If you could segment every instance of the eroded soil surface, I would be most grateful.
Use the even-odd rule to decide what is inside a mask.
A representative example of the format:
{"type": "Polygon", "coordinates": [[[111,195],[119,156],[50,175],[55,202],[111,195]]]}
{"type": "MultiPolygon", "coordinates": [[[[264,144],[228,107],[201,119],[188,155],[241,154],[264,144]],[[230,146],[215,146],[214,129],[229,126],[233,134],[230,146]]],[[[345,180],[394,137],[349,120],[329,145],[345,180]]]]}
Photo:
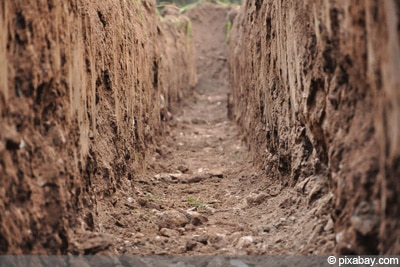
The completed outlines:
{"type": "Polygon", "coordinates": [[[311,178],[294,188],[283,187],[279,181],[272,181],[266,172],[253,165],[247,146],[236,124],[227,118],[227,94],[226,75],[210,75],[207,70],[217,69],[226,62],[226,51],[224,25],[219,24],[221,31],[212,36],[204,29],[211,28],[218,20],[218,16],[228,11],[218,7],[208,11],[209,16],[204,16],[204,9],[200,8],[190,14],[195,32],[201,35],[194,36],[198,49],[199,84],[192,97],[185,99],[180,110],[175,113],[172,120],[165,122],[168,129],[166,138],[153,156],[148,159],[148,171],[142,176],[133,178],[131,182],[135,190],[135,196],[118,192],[111,202],[105,200],[99,203],[99,231],[109,235],[109,240],[120,254],[165,254],[169,255],[184,254],[193,255],[205,254],[210,255],[219,254],[228,255],[249,254],[253,255],[270,254],[325,254],[333,251],[334,245],[333,223],[328,214],[328,207],[332,198],[331,194],[323,194],[328,190],[326,185],[319,182],[318,176],[311,178]],[[215,42],[219,43],[219,49],[215,49],[215,42]],[[209,65],[206,69],[202,66],[203,62],[209,65]],[[214,49],[206,48],[213,45],[214,49]],[[198,11],[202,16],[196,16],[198,11]]]}

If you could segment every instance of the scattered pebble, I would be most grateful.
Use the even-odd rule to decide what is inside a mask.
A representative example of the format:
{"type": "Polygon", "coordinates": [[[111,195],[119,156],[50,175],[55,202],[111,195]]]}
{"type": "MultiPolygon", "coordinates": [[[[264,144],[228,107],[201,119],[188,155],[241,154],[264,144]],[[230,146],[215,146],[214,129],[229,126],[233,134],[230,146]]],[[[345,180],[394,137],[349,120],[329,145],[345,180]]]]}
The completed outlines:
{"type": "Polygon", "coordinates": [[[254,240],[253,236],[244,236],[240,238],[236,246],[237,249],[243,249],[249,247],[254,241],[254,240]]]}
{"type": "Polygon", "coordinates": [[[195,226],[199,226],[208,221],[208,218],[205,216],[199,213],[199,212],[187,210],[188,211],[183,211],[186,216],[190,221],[191,224],[195,226]]]}
{"type": "Polygon", "coordinates": [[[158,221],[157,223],[160,229],[162,228],[166,228],[171,229],[183,227],[189,223],[189,219],[182,213],[176,210],[167,210],[169,211],[162,212],[158,217],[158,221]]]}
{"type": "Polygon", "coordinates": [[[186,249],[187,251],[191,251],[197,246],[197,242],[192,240],[188,240],[186,243],[186,249]]]}
{"type": "Polygon", "coordinates": [[[213,177],[224,178],[224,171],[222,170],[217,169],[215,170],[210,171],[210,175],[213,177]]]}
{"type": "Polygon", "coordinates": [[[196,174],[192,176],[187,179],[187,183],[197,183],[203,181],[203,180],[211,178],[211,175],[208,173],[202,173],[200,174],[196,174]]]}
{"type": "Polygon", "coordinates": [[[246,200],[247,206],[251,207],[260,205],[262,203],[267,200],[267,199],[269,196],[268,194],[264,193],[257,194],[253,193],[247,197],[246,200]]]}
{"type": "Polygon", "coordinates": [[[177,168],[180,172],[185,173],[189,171],[189,170],[188,166],[184,165],[179,165],[181,166],[177,166],[179,167],[177,168]]]}
{"type": "Polygon", "coordinates": [[[225,247],[226,247],[227,243],[226,235],[222,234],[216,234],[209,237],[208,242],[211,246],[217,249],[219,249],[225,247]]]}
{"type": "Polygon", "coordinates": [[[208,244],[207,243],[209,236],[207,234],[203,234],[201,235],[193,235],[192,238],[194,241],[204,244],[208,244]]]}
{"type": "Polygon", "coordinates": [[[194,124],[201,125],[201,124],[205,124],[207,123],[206,120],[199,118],[194,118],[190,121],[194,124]]]}
{"type": "Polygon", "coordinates": [[[163,228],[159,230],[159,231],[162,236],[169,237],[178,237],[179,235],[180,234],[176,231],[171,229],[163,228]]]}

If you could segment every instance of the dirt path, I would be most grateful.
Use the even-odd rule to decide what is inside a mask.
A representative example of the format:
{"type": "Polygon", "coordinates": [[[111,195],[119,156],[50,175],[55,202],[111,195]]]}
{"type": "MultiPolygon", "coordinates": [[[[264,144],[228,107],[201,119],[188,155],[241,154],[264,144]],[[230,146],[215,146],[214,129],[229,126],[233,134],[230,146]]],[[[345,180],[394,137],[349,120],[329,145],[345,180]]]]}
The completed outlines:
{"type": "Polygon", "coordinates": [[[195,39],[200,47],[198,56],[200,78],[199,84],[192,97],[184,101],[181,109],[168,124],[168,135],[155,154],[148,161],[148,170],[145,175],[133,178],[132,184],[135,189],[135,196],[119,191],[111,203],[101,203],[99,231],[110,235],[110,239],[120,254],[136,254],[146,255],[153,254],[169,255],[184,254],[195,255],[204,254],[210,255],[219,254],[229,255],[248,254],[254,255],[269,254],[314,254],[328,253],[333,250],[333,224],[324,211],[331,200],[329,195],[322,198],[318,198],[325,185],[319,184],[317,177],[293,188],[284,187],[277,181],[271,181],[265,171],[254,167],[246,145],[236,125],[227,119],[227,86],[226,75],[212,75],[212,71],[217,71],[226,63],[226,54],[224,50],[225,34],[223,30],[217,35],[210,36],[205,29],[214,25],[221,12],[227,12],[221,7],[208,10],[208,20],[204,21],[204,8],[191,14],[195,32],[201,33],[195,39]],[[220,47],[219,50],[205,47],[206,45],[220,47]]]}

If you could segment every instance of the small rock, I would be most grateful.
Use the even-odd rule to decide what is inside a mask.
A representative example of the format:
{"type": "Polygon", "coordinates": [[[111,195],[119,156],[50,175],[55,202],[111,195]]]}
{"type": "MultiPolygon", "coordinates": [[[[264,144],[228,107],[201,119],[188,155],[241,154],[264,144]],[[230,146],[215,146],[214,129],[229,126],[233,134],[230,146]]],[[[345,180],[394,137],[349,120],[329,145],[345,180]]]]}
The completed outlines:
{"type": "Polygon", "coordinates": [[[131,197],[127,197],[129,198],[127,199],[129,203],[133,203],[134,201],[135,200],[131,197]]]}
{"type": "Polygon", "coordinates": [[[171,210],[163,212],[158,216],[158,223],[157,223],[160,229],[162,228],[166,228],[171,229],[183,227],[189,223],[189,219],[182,213],[176,210],[171,210]]]}
{"type": "Polygon", "coordinates": [[[208,240],[208,243],[215,248],[218,249],[225,247],[227,244],[226,236],[223,234],[215,234],[217,235],[210,236],[208,240]]]}
{"type": "Polygon", "coordinates": [[[148,201],[146,198],[138,198],[137,201],[139,205],[143,207],[146,206],[146,205],[148,201]]]}
{"type": "Polygon", "coordinates": [[[169,237],[178,237],[179,235],[180,234],[176,231],[171,229],[163,228],[159,230],[159,231],[162,236],[169,237]]]}
{"type": "Polygon", "coordinates": [[[25,141],[23,140],[22,139],[19,145],[19,149],[24,149],[26,145],[25,141]]]}
{"type": "Polygon", "coordinates": [[[136,233],[135,236],[137,238],[143,238],[145,235],[142,233],[136,233]]]}
{"type": "Polygon", "coordinates": [[[332,230],[334,226],[334,223],[332,219],[330,217],[324,228],[324,232],[325,231],[327,232],[332,230]]]}
{"type": "Polygon", "coordinates": [[[203,234],[201,235],[193,235],[192,238],[194,241],[204,244],[208,244],[207,243],[209,236],[207,234],[203,234]]]}
{"type": "Polygon", "coordinates": [[[170,179],[175,180],[180,178],[181,176],[182,178],[182,173],[171,173],[167,175],[171,176],[170,177],[170,179]]]}
{"type": "Polygon", "coordinates": [[[191,251],[197,246],[197,242],[196,242],[192,240],[188,240],[186,243],[186,251],[191,251]]]}
{"type": "Polygon", "coordinates": [[[236,248],[241,249],[243,249],[249,247],[254,241],[254,240],[253,236],[244,236],[240,238],[236,246],[236,248]]]}
{"type": "Polygon", "coordinates": [[[202,181],[203,180],[208,179],[212,176],[208,173],[202,173],[194,175],[192,177],[188,178],[187,182],[190,183],[197,183],[202,181]]]}
{"type": "Polygon", "coordinates": [[[199,118],[194,118],[190,121],[194,124],[206,124],[207,123],[206,120],[199,118]]]}
{"type": "Polygon", "coordinates": [[[264,202],[269,196],[269,195],[265,193],[255,194],[254,193],[252,194],[246,198],[247,206],[253,207],[251,206],[257,206],[264,202]]]}
{"type": "Polygon", "coordinates": [[[210,175],[213,177],[224,178],[224,171],[220,170],[212,170],[211,172],[210,170],[210,175]]]}
{"type": "Polygon", "coordinates": [[[290,221],[295,222],[296,220],[297,219],[293,216],[290,216],[289,219],[290,221]]]}
{"type": "Polygon", "coordinates": [[[209,169],[207,168],[198,168],[197,173],[203,173],[209,171],[209,169]]]}
{"type": "Polygon", "coordinates": [[[185,173],[189,171],[189,168],[188,167],[184,165],[179,165],[181,166],[177,166],[179,167],[177,168],[180,172],[185,173]]]}
{"type": "Polygon", "coordinates": [[[198,226],[208,221],[208,218],[205,216],[199,213],[199,212],[187,210],[188,211],[183,211],[186,216],[190,221],[191,224],[195,226],[198,226]]]}

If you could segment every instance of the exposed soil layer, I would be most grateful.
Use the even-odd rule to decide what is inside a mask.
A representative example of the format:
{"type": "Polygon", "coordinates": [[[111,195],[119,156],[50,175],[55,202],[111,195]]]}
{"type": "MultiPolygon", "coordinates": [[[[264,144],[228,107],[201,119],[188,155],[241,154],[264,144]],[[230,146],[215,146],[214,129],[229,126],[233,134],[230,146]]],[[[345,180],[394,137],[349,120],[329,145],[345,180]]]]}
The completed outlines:
{"type": "Polygon", "coordinates": [[[227,70],[226,17],[233,7],[211,4],[205,4],[191,10],[187,15],[192,19],[193,40],[197,48],[197,64],[199,71],[199,83],[196,87],[193,97],[186,97],[180,110],[173,114],[174,118],[165,123],[166,135],[153,155],[147,158],[147,170],[144,175],[135,176],[131,181],[134,188],[133,192],[117,191],[112,198],[103,198],[97,221],[96,230],[107,235],[107,240],[118,254],[165,255],[218,255],[311,254],[328,254],[333,252],[334,244],[333,223],[328,213],[333,195],[322,193],[328,191],[327,184],[322,183],[318,176],[313,177],[293,188],[286,188],[277,181],[271,180],[268,174],[254,166],[244,139],[235,123],[227,118],[227,72],[222,70],[227,70]]]}
{"type": "Polygon", "coordinates": [[[163,10],[164,17],[157,17],[155,0],[127,1],[91,1],[75,0],[58,2],[42,0],[27,5],[22,1],[1,1],[0,9],[0,254],[59,254],[198,255],[331,254],[335,252],[349,254],[400,254],[400,184],[398,180],[400,173],[400,6],[395,0],[380,2],[247,0],[240,10],[232,6],[206,3],[180,15],[172,8],[163,10]]]}
{"type": "Polygon", "coordinates": [[[331,215],[334,220],[338,253],[351,254],[400,254],[400,197],[399,193],[400,125],[400,76],[400,7],[397,1],[375,2],[319,1],[270,1],[248,0],[236,19],[231,35],[230,66],[231,86],[233,90],[233,117],[244,129],[255,160],[272,177],[286,188],[299,185],[311,177],[317,177],[321,183],[328,183],[331,189],[321,193],[334,193],[334,198],[331,215]]]}
{"type": "Polygon", "coordinates": [[[154,1],[76,1],[67,2],[37,1],[28,5],[23,1],[1,1],[0,9],[0,178],[0,252],[17,254],[94,253],[107,249],[107,243],[99,242],[99,234],[95,230],[99,199],[110,198],[119,190],[130,192],[132,177],[143,169],[146,154],[150,151],[156,136],[162,133],[161,119],[168,117],[170,108],[189,92],[196,82],[196,74],[192,47],[187,31],[189,23],[186,17],[167,19],[161,24],[156,14],[154,1]],[[91,246],[83,246],[80,240],[95,240],[91,246]]]}

